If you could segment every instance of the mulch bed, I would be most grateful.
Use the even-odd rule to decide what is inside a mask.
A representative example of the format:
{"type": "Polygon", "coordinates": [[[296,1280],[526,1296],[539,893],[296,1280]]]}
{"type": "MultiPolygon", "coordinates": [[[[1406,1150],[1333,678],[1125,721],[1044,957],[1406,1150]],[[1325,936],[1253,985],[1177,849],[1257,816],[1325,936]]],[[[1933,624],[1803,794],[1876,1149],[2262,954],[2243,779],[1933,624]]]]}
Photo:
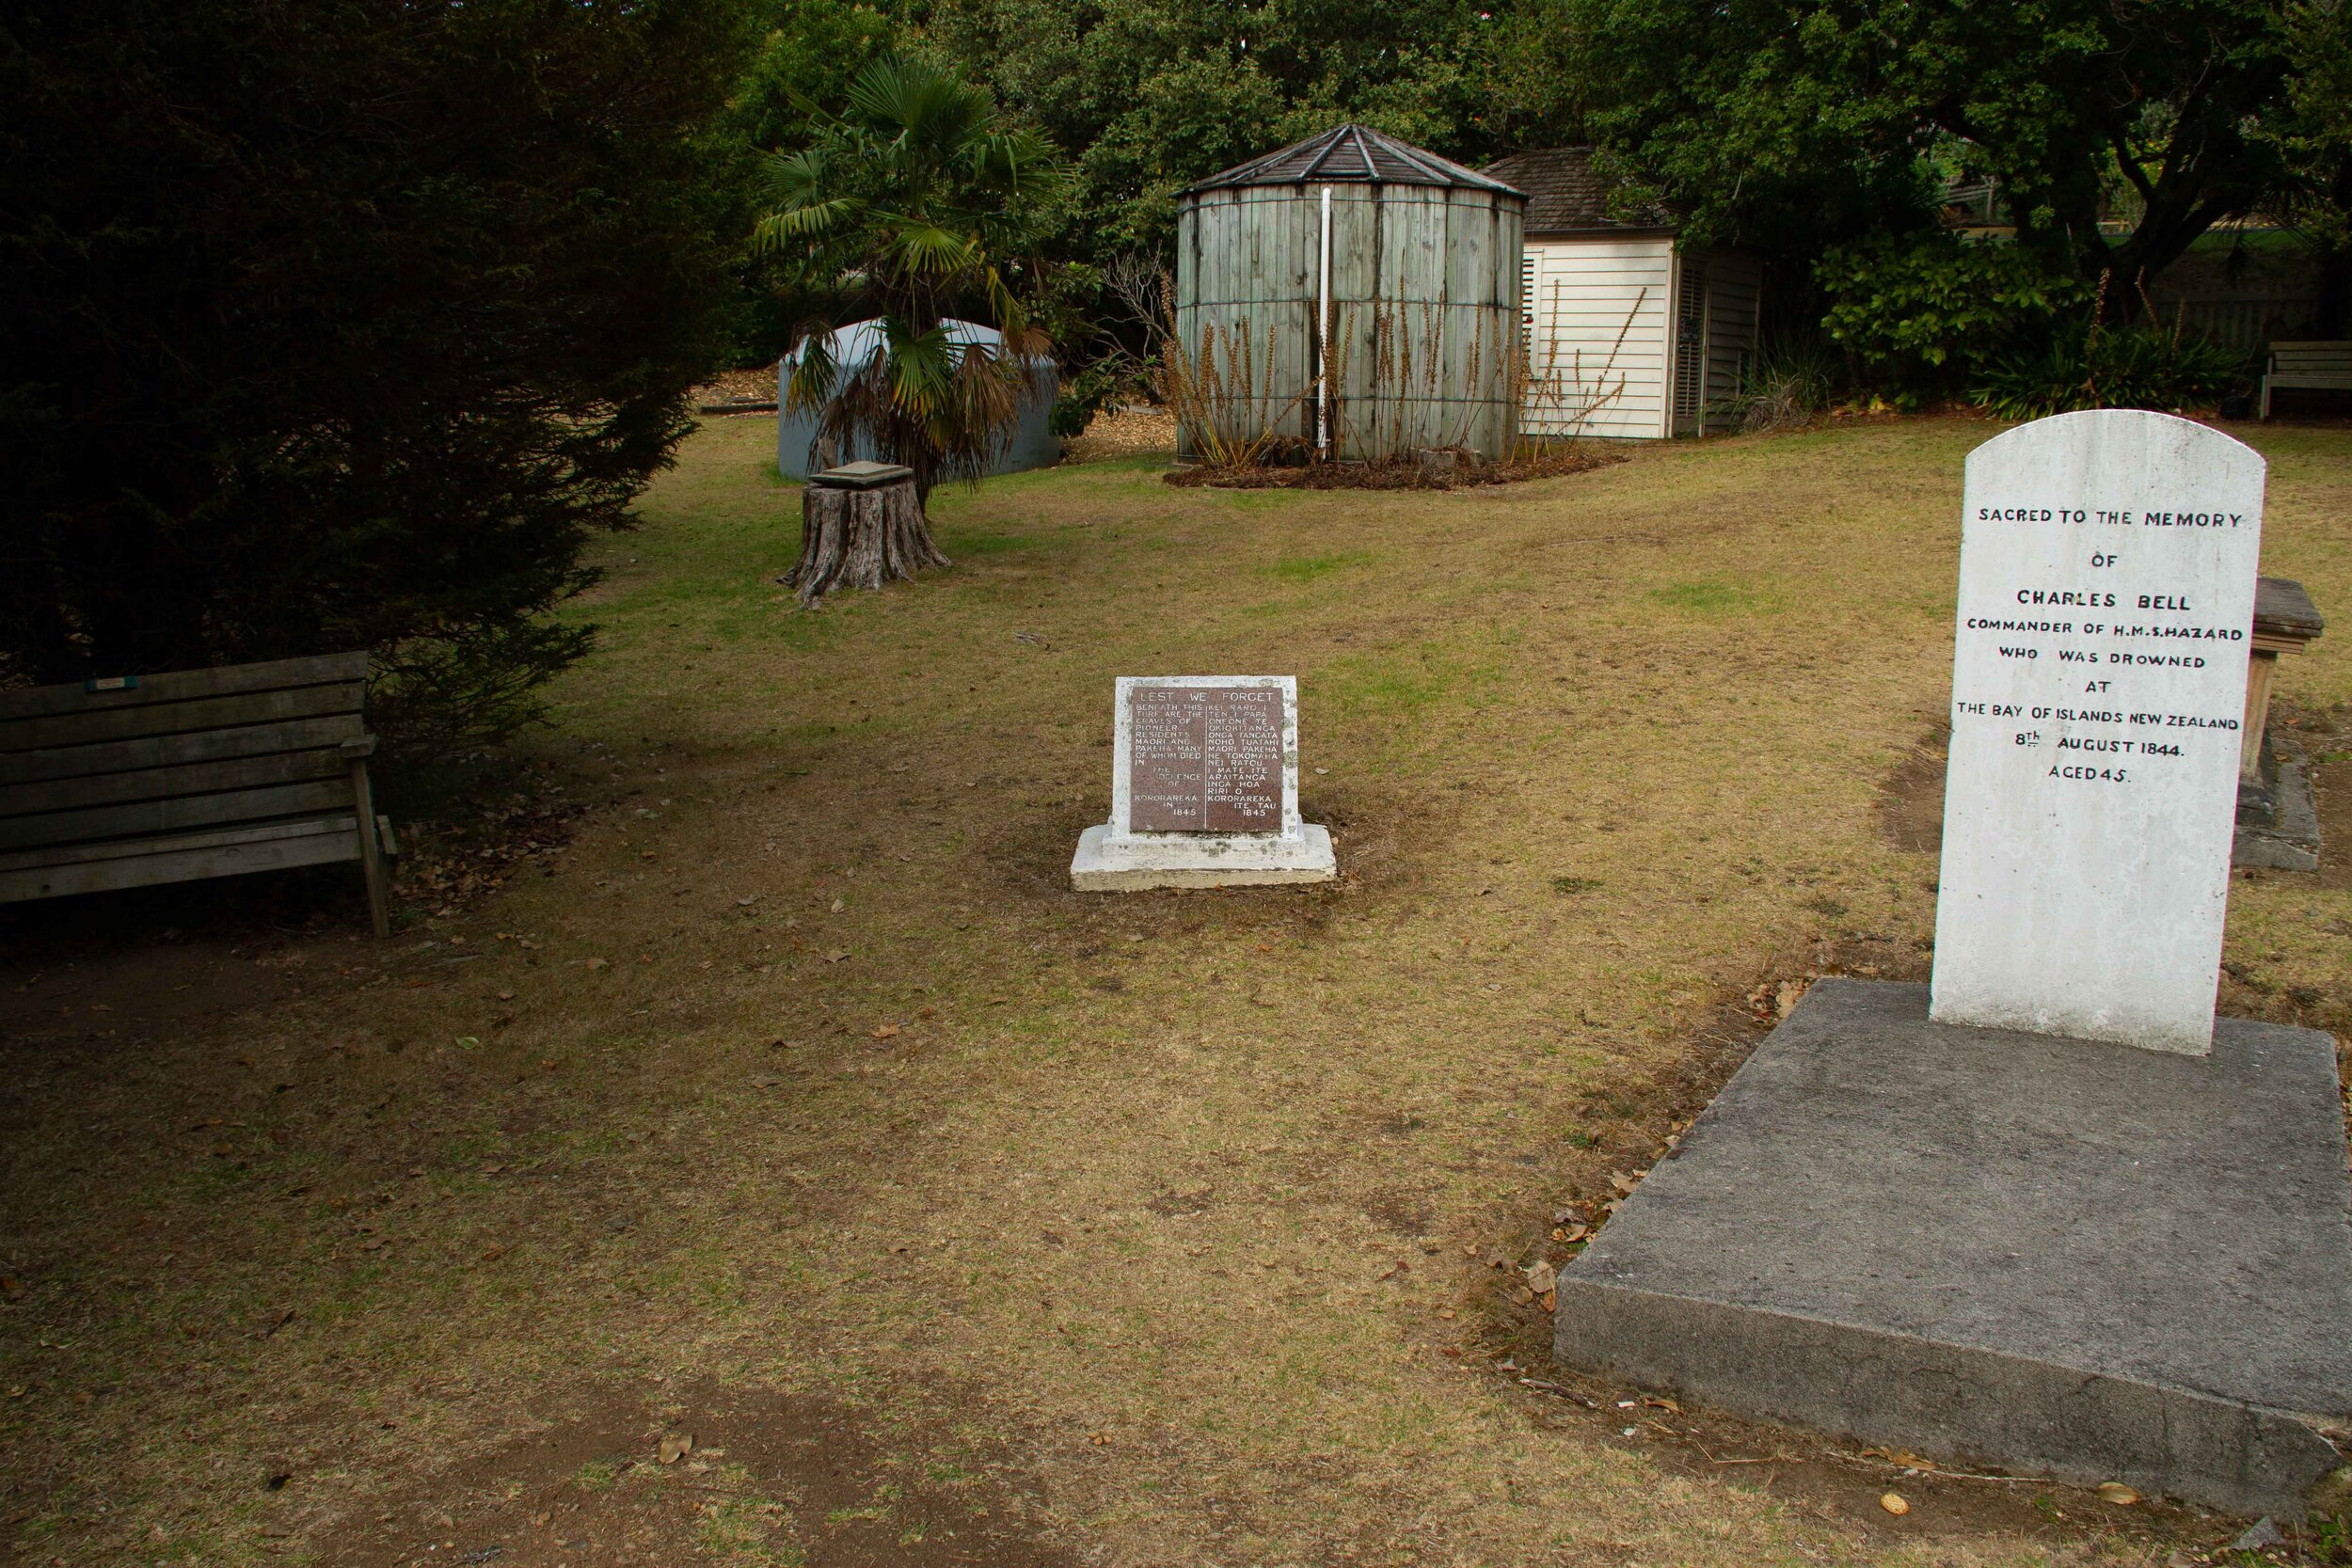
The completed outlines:
{"type": "Polygon", "coordinates": [[[1084,434],[1064,442],[1063,463],[1076,464],[1159,453],[1174,453],[1180,434],[1174,418],[1163,409],[1138,406],[1123,406],[1103,410],[1091,420],[1084,434]]]}
{"type": "Polygon", "coordinates": [[[710,381],[693,388],[689,394],[690,403],[699,412],[763,412],[774,409],[778,395],[777,369],[772,365],[757,368],[722,372],[710,381]]]}
{"type": "Polygon", "coordinates": [[[1460,462],[1448,473],[1427,471],[1416,459],[1361,463],[1315,463],[1302,466],[1242,467],[1197,465],[1177,468],[1164,476],[1167,483],[1184,487],[1424,490],[1446,490],[1566,476],[1622,462],[1629,455],[1621,451],[1581,448],[1504,462],[1460,462]]]}

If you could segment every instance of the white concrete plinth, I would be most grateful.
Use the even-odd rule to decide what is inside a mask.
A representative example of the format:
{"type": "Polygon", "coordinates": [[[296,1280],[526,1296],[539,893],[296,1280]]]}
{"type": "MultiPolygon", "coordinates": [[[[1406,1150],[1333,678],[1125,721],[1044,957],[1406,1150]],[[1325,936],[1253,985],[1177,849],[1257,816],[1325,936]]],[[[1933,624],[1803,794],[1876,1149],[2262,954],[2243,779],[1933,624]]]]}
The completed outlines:
{"type": "Polygon", "coordinates": [[[1276,834],[1183,834],[1117,835],[1109,823],[1086,829],[1071,866],[1072,886],[1081,892],[1118,892],[1167,888],[1215,888],[1325,882],[1336,878],[1336,861],[1329,834],[1321,825],[1301,824],[1298,837],[1276,834]]]}

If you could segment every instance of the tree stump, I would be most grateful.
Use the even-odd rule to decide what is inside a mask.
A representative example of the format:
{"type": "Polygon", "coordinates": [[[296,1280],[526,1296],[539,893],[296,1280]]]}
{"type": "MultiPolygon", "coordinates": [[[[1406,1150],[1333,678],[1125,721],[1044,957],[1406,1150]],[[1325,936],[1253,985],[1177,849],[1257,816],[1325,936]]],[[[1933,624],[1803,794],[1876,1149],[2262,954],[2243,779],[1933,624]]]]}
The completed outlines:
{"type": "Polygon", "coordinates": [[[951,564],[931,541],[911,468],[861,461],[810,476],[803,490],[803,524],[800,559],[784,581],[796,589],[801,606],[811,609],[825,594],[842,586],[878,590],[887,581],[912,578],[919,569],[951,564]]]}

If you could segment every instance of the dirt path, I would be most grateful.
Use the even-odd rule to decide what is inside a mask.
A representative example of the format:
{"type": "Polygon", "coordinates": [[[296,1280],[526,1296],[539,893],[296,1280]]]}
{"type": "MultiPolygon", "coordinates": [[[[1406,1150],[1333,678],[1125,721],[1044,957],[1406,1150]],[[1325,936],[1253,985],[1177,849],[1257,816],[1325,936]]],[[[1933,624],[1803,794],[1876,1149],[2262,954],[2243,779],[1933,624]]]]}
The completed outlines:
{"type": "MultiPolygon", "coordinates": [[[[1675,1409],[1552,1372],[1525,1265],[1565,1257],[1563,1206],[1593,1218],[1745,1049],[1784,982],[1824,970],[1918,974],[1931,926],[1933,859],[1889,837],[1880,790],[1943,710],[1959,459],[1982,428],[1937,422],[1657,451],[1599,473],[1474,496],[1265,496],[1169,491],[1146,466],[1106,462],[937,498],[952,574],[799,618],[770,578],[790,551],[790,492],[763,478],[760,421],[736,419],[695,438],[591,608],[608,632],[532,758],[594,802],[569,839],[469,903],[418,907],[390,944],[351,941],[329,884],[274,927],[165,902],[69,916],[120,932],[102,952],[18,910],[1,983],[0,1303],[0,1534],[24,1561],[1375,1563],[2159,1562],[2234,1527],[2052,1487],[1947,1480],[1811,1437],[1675,1409]],[[1301,676],[1308,816],[1333,827],[1346,876],[1313,892],[1080,898],[1062,880],[1078,832],[1106,809],[1110,677],[1216,668],[1301,676]]],[[[2350,1034],[2352,891],[2270,877],[2236,890],[2232,956],[2267,1006],[2350,1034]]],[[[2328,603],[2352,605],[2352,436],[2280,436],[2270,556],[2328,603]]],[[[2285,675],[2314,713],[2352,698],[2351,639],[2285,675]]]]}

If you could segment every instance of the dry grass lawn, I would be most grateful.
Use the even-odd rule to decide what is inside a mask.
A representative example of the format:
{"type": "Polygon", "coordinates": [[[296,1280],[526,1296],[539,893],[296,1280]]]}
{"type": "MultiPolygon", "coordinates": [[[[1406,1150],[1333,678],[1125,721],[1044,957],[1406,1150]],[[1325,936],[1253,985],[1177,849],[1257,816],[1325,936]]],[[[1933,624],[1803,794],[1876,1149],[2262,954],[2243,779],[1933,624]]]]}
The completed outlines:
{"type": "MultiPolygon", "coordinates": [[[[1947,698],[1962,455],[1993,427],[1936,420],[1660,448],[1579,477],[1449,495],[1175,490],[1134,457],[1015,477],[935,499],[949,573],[801,615],[771,578],[794,554],[798,493],[774,477],[769,420],[713,422],[648,497],[592,607],[606,634],[525,759],[592,803],[570,844],[470,904],[415,903],[390,944],[356,936],[356,894],[330,880],[326,930],[177,917],[172,894],[89,911],[10,911],[0,987],[1,1537],[24,1562],[1406,1564],[2137,1563],[2227,1539],[2234,1524],[2048,1487],[1915,1476],[1816,1437],[1674,1410],[1549,1370],[1539,1311],[1504,1269],[1551,1255],[1551,1212],[1643,1168],[1757,1028],[1752,996],[1828,968],[1924,977],[1936,864],[1890,829],[1889,784],[1934,736],[1947,698]],[[1300,678],[1307,816],[1332,827],[1344,878],[1314,891],[1078,897],[1064,878],[1079,830],[1106,812],[1115,674],[1287,672],[1300,678]],[[694,1452],[659,1464],[662,1433],[694,1433],[694,1452]]],[[[2325,873],[2255,875],[2233,887],[2225,1006],[2351,1032],[2352,431],[2256,432],[2273,465],[2265,569],[2300,578],[2345,627],[2281,672],[2281,697],[2321,756],[2338,835],[2325,873]]]]}

